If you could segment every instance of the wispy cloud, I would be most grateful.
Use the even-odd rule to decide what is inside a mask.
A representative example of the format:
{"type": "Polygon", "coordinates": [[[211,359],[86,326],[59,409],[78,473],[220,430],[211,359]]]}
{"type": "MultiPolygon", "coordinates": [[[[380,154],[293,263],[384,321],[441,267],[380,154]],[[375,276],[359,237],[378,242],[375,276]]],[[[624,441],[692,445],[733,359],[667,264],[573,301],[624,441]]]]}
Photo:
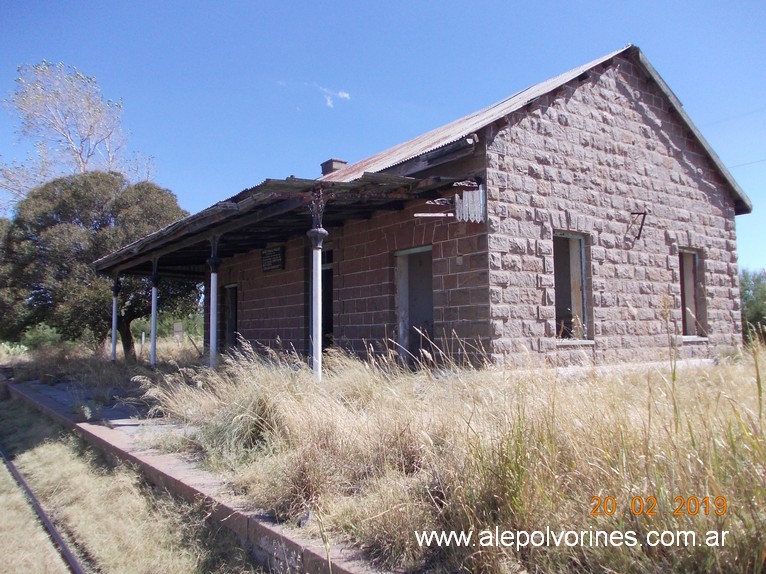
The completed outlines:
{"type": "Polygon", "coordinates": [[[324,95],[326,107],[333,108],[335,105],[335,99],[345,100],[349,100],[352,98],[348,92],[342,90],[338,91],[332,90],[318,85],[314,85],[320,90],[320,92],[324,95]]]}
{"type": "MultiPolygon", "coordinates": [[[[351,96],[349,92],[344,90],[334,90],[323,86],[315,82],[302,82],[303,86],[307,87],[320,93],[324,99],[326,107],[333,108],[339,100],[350,100],[351,96]]],[[[301,84],[295,84],[282,80],[277,80],[276,84],[282,87],[293,87],[301,84]]]]}

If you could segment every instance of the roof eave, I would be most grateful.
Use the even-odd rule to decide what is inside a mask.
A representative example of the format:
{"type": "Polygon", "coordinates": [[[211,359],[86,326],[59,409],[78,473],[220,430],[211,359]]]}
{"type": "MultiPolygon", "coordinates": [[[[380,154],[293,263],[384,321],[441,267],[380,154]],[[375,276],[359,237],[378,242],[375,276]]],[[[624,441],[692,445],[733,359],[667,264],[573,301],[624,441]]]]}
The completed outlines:
{"type": "MultiPolygon", "coordinates": [[[[303,208],[311,202],[314,192],[321,189],[327,199],[353,206],[376,201],[384,210],[404,200],[415,199],[425,193],[431,193],[453,184],[456,180],[449,178],[433,177],[418,179],[386,174],[366,174],[352,182],[324,182],[316,180],[292,178],[285,180],[266,180],[257,186],[247,189],[226,201],[220,202],[198,213],[177,221],[93,262],[95,268],[99,273],[116,275],[171,253],[198,245],[203,242],[303,208]]],[[[309,213],[306,209],[306,230],[311,224],[309,213]]],[[[350,217],[359,210],[349,209],[350,217]]]]}

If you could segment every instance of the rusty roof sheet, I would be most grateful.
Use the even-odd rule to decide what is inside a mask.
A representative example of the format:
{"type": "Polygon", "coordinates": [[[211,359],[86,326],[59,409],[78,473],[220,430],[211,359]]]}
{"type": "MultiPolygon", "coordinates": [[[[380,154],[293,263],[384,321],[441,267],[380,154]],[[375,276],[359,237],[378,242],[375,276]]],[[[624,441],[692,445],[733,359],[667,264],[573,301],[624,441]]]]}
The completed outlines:
{"type": "Polygon", "coordinates": [[[328,181],[351,181],[366,173],[382,171],[467,137],[484,127],[522,108],[534,100],[553,91],[581,75],[619,55],[631,52],[637,54],[638,61],[670,100],[680,116],[708,154],[710,158],[732,190],[734,197],[736,214],[743,214],[752,212],[752,203],[686,113],[680,101],[649,62],[637,46],[629,44],[622,48],[574,69],[521,91],[506,99],[438,128],[324,176],[319,180],[328,181]]]}
{"type": "Polygon", "coordinates": [[[454,142],[470,135],[497,120],[521,108],[533,100],[551,91],[615,56],[628,50],[633,46],[629,45],[621,49],[548,80],[521,91],[508,98],[410,140],[324,176],[319,180],[332,181],[349,181],[359,177],[366,172],[377,172],[391,167],[454,142]]]}

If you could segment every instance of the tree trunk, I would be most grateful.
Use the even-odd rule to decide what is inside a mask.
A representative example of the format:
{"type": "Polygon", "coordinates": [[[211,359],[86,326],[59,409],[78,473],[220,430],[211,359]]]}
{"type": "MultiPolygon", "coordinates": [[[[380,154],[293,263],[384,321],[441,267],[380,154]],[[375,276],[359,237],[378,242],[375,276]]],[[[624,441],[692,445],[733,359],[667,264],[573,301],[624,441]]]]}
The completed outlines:
{"type": "Polygon", "coordinates": [[[118,317],[117,327],[122,343],[124,354],[126,360],[134,361],[136,360],[135,347],[134,341],[130,327],[130,321],[125,320],[123,317],[118,317]]]}

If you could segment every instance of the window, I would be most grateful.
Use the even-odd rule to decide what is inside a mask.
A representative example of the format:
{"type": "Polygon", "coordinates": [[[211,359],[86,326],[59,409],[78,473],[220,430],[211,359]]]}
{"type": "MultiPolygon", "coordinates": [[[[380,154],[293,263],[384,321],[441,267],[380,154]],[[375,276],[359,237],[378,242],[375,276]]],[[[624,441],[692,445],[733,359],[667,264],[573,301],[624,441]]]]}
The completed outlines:
{"type": "Polygon", "coordinates": [[[553,240],[555,302],[556,326],[556,337],[562,339],[587,339],[589,334],[589,322],[587,318],[587,302],[585,285],[586,281],[585,264],[585,237],[558,233],[553,240]]]}
{"type": "Polygon", "coordinates": [[[704,292],[702,264],[702,260],[698,253],[693,251],[679,251],[679,264],[682,318],[682,335],[687,336],[706,336],[705,321],[704,292]]]}

